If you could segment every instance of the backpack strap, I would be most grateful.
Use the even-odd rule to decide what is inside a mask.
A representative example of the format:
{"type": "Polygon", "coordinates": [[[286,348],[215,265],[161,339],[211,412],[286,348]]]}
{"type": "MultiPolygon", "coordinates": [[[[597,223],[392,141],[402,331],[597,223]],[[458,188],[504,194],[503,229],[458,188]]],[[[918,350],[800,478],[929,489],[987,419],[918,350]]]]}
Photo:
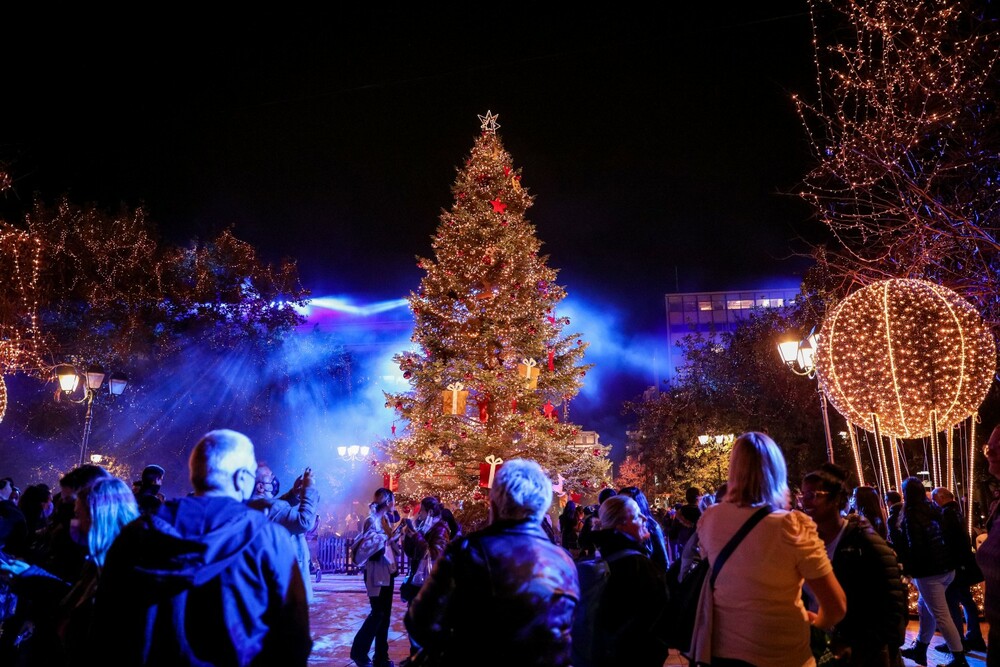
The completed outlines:
{"type": "Polygon", "coordinates": [[[721,551],[713,565],[711,574],[710,583],[713,587],[716,579],[724,563],[750,531],[766,516],[772,512],[773,508],[768,504],[760,508],[749,518],[729,541],[721,551]]]}

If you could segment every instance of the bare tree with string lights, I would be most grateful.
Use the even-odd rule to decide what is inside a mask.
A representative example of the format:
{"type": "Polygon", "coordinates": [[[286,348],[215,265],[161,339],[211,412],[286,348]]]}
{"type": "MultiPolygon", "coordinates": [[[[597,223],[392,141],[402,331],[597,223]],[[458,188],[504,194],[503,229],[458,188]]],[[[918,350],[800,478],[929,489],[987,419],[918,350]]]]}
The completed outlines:
{"type": "Polygon", "coordinates": [[[995,73],[1000,35],[986,13],[985,3],[968,0],[929,3],[918,0],[811,0],[818,93],[813,101],[794,97],[816,160],[806,177],[800,195],[813,206],[819,219],[832,234],[835,244],[816,250],[816,256],[839,281],[842,295],[855,286],[886,278],[923,278],[953,289],[975,305],[995,333],[1000,325],[1000,244],[997,239],[1000,210],[1000,160],[995,73]]]}

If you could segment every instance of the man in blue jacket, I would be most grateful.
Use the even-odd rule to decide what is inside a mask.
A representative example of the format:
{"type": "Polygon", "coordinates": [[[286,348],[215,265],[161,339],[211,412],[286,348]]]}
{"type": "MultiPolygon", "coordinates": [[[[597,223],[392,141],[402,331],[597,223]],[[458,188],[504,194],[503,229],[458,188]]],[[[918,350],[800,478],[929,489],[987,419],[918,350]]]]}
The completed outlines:
{"type": "Polygon", "coordinates": [[[257,464],[253,445],[245,435],[227,429],[207,433],[195,446],[188,461],[194,495],[166,502],[154,515],[142,516],[124,528],[109,552],[97,595],[94,636],[110,640],[101,642],[100,658],[107,665],[305,665],[311,649],[306,593],[289,532],[246,504],[254,490],[257,464]]]}

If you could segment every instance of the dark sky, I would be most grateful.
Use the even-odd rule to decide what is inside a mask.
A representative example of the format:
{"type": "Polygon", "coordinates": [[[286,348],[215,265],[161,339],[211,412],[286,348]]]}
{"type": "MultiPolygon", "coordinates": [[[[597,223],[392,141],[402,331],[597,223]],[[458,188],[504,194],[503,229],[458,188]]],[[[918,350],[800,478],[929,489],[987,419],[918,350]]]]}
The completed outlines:
{"type": "Polygon", "coordinates": [[[0,42],[4,95],[0,110],[0,156],[16,180],[0,209],[9,219],[38,192],[49,198],[66,191],[76,201],[143,203],[166,237],[177,242],[212,235],[227,226],[271,257],[297,257],[304,283],[316,295],[350,295],[368,302],[405,296],[421,279],[413,257],[428,253],[440,210],[451,205],[450,187],[479,130],[478,113],[499,113],[500,135],[537,203],[527,212],[571,297],[583,298],[593,309],[617,312],[623,336],[663,328],[665,292],[798,284],[804,261],[788,260],[796,236],[816,234],[807,206],[790,194],[810,164],[806,143],[789,95],[815,95],[808,7],[804,0],[739,3],[671,3],[652,10],[567,5],[564,12],[505,4],[468,6],[449,15],[437,10],[380,11],[340,10],[332,15],[269,13],[238,17],[152,16],[128,29],[87,16],[9,23],[0,42]]]}

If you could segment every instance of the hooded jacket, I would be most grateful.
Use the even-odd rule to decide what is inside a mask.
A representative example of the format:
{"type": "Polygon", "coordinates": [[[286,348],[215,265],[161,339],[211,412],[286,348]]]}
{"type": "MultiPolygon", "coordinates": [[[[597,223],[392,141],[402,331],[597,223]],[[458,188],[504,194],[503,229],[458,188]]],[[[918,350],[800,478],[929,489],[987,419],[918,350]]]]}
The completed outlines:
{"type": "Polygon", "coordinates": [[[115,637],[114,641],[101,643],[101,662],[122,665],[304,665],[311,650],[306,593],[289,531],[230,497],[194,496],[166,502],[156,515],[142,516],[125,527],[109,551],[97,599],[94,630],[96,637],[115,637]]]}

